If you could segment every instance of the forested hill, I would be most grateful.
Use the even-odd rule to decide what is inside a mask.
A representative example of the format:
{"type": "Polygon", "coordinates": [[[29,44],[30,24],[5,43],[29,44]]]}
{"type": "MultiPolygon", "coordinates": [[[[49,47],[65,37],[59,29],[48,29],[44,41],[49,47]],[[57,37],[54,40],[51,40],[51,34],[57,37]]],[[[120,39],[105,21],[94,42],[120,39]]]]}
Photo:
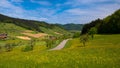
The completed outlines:
{"type": "MultiPolygon", "coordinates": [[[[44,28],[49,29],[59,28],[59,29],[64,31],[64,29],[63,29],[58,26],[53,24],[49,24],[43,21],[39,21],[29,20],[14,18],[10,17],[0,14],[0,23],[11,23],[24,28],[31,30],[40,32],[44,32],[44,30],[40,29],[44,27],[44,28]]],[[[56,31],[57,31],[57,30],[56,29],[56,31]]]]}
{"type": "Polygon", "coordinates": [[[88,32],[92,27],[96,27],[98,35],[99,34],[116,34],[120,33],[120,9],[116,11],[111,15],[103,19],[98,19],[87,24],[85,24],[82,30],[82,34],[84,34],[88,32]]]}
{"type": "Polygon", "coordinates": [[[77,30],[81,31],[83,26],[83,24],[76,24],[71,23],[67,24],[55,24],[67,30],[77,30]]]}

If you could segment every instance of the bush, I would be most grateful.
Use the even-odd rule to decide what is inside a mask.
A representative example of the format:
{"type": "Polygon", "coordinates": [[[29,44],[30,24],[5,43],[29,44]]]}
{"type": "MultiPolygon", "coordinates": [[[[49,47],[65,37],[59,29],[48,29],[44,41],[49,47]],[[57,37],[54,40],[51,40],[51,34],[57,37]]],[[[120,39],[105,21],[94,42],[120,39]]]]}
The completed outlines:
{"type": "Polygon", "coordinates": [[[23,52],[32,51],[35,44],[35,40],[31,40],[28,44],[29,45],[24,46],[26,47],[22,49],[23,52]]]}
{"type": "Polygon", "coordinates": [[[46,47],[51,48],[51,47],[53,44],[53,40],[47,39],[46,40],[46,47]]]}
{"type": "Polygon", "coordinates": [[[8,40],[5,42],[13,46],[18,46],[19,42],[18,40],[8,40]]]}
{"type": "Polygon", "coordinates": [[[8,43],[6,43],[4,47],[5,47],[5,51],[8,52],[10,52],[13,48],[12,44],[8,43]]]}
{"type": "Polygon", "coordinates": [[[21,50],[24,52],[30,51],[33,50],[33,47],[29,46],[31,45],[27,45],[21,50]]]}
{"type": "Polygon", "coordinates": [[[82,35],[80,38],[81,43],[82,41],[84,48],[86,45],[86,41],[87,43],[89,38],[88,34],[84,34],[86,35],[82,35]]]}
{"type": "Polygon", "coordinates": [[[73,36],[73,38],[77,38],[80,37],[80,32],[75,32],[73,36]]]}
{"type": "Polygon", "coordinates": [[[0,53],[2,50],[2,46],[0,46],[0,53]]]}

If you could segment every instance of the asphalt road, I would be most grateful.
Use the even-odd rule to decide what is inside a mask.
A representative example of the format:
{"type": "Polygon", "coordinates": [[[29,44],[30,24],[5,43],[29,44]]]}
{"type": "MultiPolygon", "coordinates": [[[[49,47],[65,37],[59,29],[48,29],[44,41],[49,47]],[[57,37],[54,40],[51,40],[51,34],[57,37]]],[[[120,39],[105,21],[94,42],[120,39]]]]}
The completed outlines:
{"type": "Polygon", "coordinates": [[[53,48],[48,51],[57,50],[62,50],[60,49],[64,48],[65,45],[69,39],[65,39],[67,40],[63,40],[59,45],[54,48],[53,48]]]}

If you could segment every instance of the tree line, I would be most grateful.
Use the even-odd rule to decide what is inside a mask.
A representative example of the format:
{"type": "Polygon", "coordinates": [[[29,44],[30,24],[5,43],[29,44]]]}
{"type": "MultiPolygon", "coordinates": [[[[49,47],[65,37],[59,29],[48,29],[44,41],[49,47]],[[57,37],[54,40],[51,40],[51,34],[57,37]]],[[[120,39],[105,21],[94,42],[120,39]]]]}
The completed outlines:
{"type": "Polygon", "coordinates": [[[84,25],[82,30],[81,34],[85,34],[89,32],[90,29],[94,27],[97,29],[97,33],[100,34],[119,34],[120,32],[120,9],[118,10],[111,15],[103,19],[98,19],[93,21],[89,23],[84,25]]]}

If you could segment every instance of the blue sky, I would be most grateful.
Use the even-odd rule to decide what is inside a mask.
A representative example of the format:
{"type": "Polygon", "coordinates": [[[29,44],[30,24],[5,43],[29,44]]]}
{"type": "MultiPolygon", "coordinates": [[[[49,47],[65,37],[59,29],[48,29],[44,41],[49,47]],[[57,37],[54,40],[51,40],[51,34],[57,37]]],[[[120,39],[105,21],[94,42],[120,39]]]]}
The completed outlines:
{"type": "Polygon", "coordinates": [[[100,18],[102,19],[111,14],[118,9],[120,9],[120,0],[0,0],[0,13],[8,16],[19,18],[28,19],[32,20],[45,21],[49,23],[58,23],[62,24],[69,23],[80,23],[78,24],[85,23],[89,23],[89,22],[98,18],[100,18]]]}

